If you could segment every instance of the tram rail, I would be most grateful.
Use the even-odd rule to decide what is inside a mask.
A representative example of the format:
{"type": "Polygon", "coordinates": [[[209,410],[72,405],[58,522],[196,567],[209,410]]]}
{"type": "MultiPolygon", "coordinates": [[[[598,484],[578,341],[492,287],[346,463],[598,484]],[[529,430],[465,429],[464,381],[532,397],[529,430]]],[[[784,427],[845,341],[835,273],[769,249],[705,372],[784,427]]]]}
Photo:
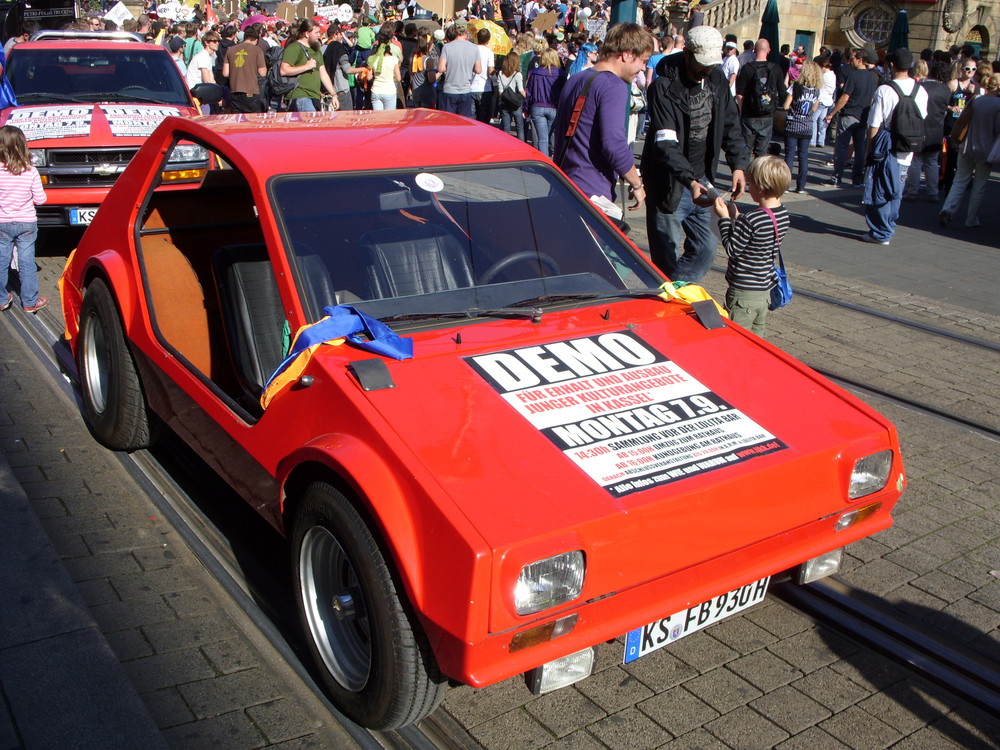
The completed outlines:
{"type": "MultiPolygon", "coordinates": [[[[191,469],[184,455],[171,461],[169,455],[142,450],[131,454],[116,454],[121,463],[245,615],[291,667],[304,684],[362,748],[397,750],[468,750],[481,747],[443,710],[413,726],[390,732],[371,732],[353,724],[334,708],[299,657],[294,626],[282,604],[284,562],[277,566],[260,561],[261,545],[248,546],[233,529],[216,523],[220,514],[211,514],[182,484],[191,480],[177,478],[177,471],[191,469]]],[[[846,584],[835,579],[806,585],[776,584],[771,592],[784,603],[852,640],[872,647],[890,659],[984,710],[1000,714],[1000,670],[909,626],[886,611],[858,601],[846,584]]],[[[9,318],[52,378],[72,402],[79,403],[75,363],[57,331],[55,315],[25,315],[18,310],[9,318]]],[[[937,408],[824,371],[824,375],[854,389],[953,421],[992,438],[1000,437],[997,429],[950,415],[937,408]]],[[[998,351],[1000,345],[973,339],[862,308],[850,308],[965,343],[998,351]]],[[[222,482],[207,469],[192,482],[222,482]]],[[[797,292],[827,302],[825,295],[797,292]]],[[[248,514],[230,525],[234,528],[247,520],[248,514]]],[[[234,501],[225,508],[244,506],[234,501]]]]}

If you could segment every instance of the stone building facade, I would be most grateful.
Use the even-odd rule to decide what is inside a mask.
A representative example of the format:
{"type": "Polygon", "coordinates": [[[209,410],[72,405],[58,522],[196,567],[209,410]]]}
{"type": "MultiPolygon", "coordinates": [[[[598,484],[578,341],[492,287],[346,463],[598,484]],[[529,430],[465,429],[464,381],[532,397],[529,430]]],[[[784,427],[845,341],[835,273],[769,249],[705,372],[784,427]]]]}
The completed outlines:
{"type": "MultiPolygon", "coordinates": [[[[996,60],[1000,46],[1000,0],[827,0],[824,4],[808,0],[778,0],[781,42],[793,45],[804,44],[810,55],[815,55],[822,45],[836,49],[873,43],[876,48],[885,48],[895,19],[900,10],[906,10],[909,24],[909,48],[917,53],[924,48],[945,49],[952,45],[970,43],[979,50],[984,59],[996,60]]],[[[717,0],[700,6],[707,24],[714,25],[725,33],[735,33],[739,39],[755,39],[760,30],[761,17],[767,0],[717,0]]]]}

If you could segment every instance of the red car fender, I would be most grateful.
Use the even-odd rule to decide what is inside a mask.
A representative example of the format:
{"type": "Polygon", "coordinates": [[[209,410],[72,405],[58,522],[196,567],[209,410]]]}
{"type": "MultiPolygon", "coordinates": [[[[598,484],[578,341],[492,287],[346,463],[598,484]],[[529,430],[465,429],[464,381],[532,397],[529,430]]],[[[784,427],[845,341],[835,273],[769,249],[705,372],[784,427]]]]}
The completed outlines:
{"type": "MultiPolygon", "coordinates": [[[[280,512],[286,520],[286,533],[290,531],[287,525],[290,497],[294,492],[296,470],[308,463],[324,465],[348,484],[377,526],[402,578],[411,602],[418,610],[426,611],[430,596],[428,585],[436,562],[450,569],[449,555],[462,556],[468,569],[466,585],[481,593],[489,591],[491,554],[485,541],[461,514],[448,514],[447,525],[458,538],[450,541],[426,538],[428,518],[435,515],[429,512],[430,503],[417,504],[397,480],[395,471],[375,450],[353,436],[339,433],[319,436],[279,462],[276,474],[281,489],[280,512]],[[433,550],[420,549],[433,544],[433,550]]],[[[454,579],[462,577],[452,572],[452,590],[461,590],[466,586],[454,579]]],[[[486,608],[482,608],[482,615],[481,632],[486,630],[486,608]]],[[[467,622],[458,626],[463,630],[474,624],[467,622]]]]}
{"type": "Polygon", "coordinates": [[[86,287],[95,277],[102,277],[113,292],[125,330],[129,330],[128,323],[136,312],[139,302],[133,272],[121,254],[112,250],[106,250],[89,257],[81,267],[76,263],[72,255],[66,265],[74,268],[63,276],[62,300],[64,305],[70,305],[73,310],[76,323],[75,330],[67,330],[74,353],[78,340],[80,310],[86,287]],[[72,284],[67,284],[65,279],[73,279],[72,284]]]}

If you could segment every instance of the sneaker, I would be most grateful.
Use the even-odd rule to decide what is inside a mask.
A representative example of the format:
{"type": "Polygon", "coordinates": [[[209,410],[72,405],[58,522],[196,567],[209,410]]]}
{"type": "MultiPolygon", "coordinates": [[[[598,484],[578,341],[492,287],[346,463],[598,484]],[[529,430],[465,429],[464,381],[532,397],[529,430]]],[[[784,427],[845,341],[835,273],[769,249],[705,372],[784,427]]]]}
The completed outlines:
{"type": "Polygon", "coordinates": [[[877,239],[870,234],[866,234],[861,237],[862,241],[869,243],[875,244],[879,244],[887,247],[890,243],[889,241],[882,241],[877,239]]]}
{"type": "Polygon", "coordinates": [[[824,162],[824,166],[828,168],[833,168],[835,163],[831,160],[824,162]]]}
{"type": "Polygon", "coordinates": [[[46,297],[38,297],[38,298],[35,304],[31,306],[24,307],[23,310],[30,313],[36,312],[41,309],[47,306],[50,300],[46,297]]]}
{"type": "Polygon", "coordinates": [[[808,194],[807,190],[804,188],[799,188],[792,191],[798,194],[808,194]]]}
{"type": "Polygon", "coordinates": [[[950,212],[944,210],[939,213],[938,217],[939,223],[942,227],[946,227],[949,225],[951,218],[950,212]]]}
{"type": "Polygon", "coordinates": [[[842,182],[840,178],[833,176],[826,180],[825,184],[832,186],[838,187],[838,188],[842,186],[842,182]]]}
{"type": "Polygon", "coordinates": [[[10,293],[8,293],[8,297],[5,303],[0,306],[0,311],[5,311],[10,308],[13,302],[13,295],[10,293]]]}

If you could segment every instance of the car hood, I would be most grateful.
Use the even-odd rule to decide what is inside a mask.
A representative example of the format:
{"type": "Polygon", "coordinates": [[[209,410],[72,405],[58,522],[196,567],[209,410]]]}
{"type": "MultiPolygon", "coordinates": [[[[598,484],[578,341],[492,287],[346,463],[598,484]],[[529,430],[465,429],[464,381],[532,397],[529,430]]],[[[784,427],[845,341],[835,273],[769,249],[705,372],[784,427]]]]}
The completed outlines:
{"type": "Polygon", "coordinates": [[[130,146],[143,141],[166,116],[195,114],[193,108],[162,104],[132,103],[88,103],[84,104],[62,104],[18,106],[4,111],[0,119],[1,124],[17,126],[21,129],[32,147],[66,147],[87,146],[92,141],[99,141],[102,146],[112,146],[117,143],[130,146]]]}
{"type": "Polygon", "coordinates": [[[386,364],[395,387],[365,391],[369,405],[399,438],[393,449],[420,461],[494,549],[564,529],[582,529],[601,519],[605,534],[608,518],[642,514],[670,540],[696,539],[687,548],[702,546],[707,557],[718,549],[703,527],[705,504],[718,508],[720,523],[738,526],[746,541],[766,538],[844,508],[848,477],[855,458],[890,446],[890,426],[879,416],[807,368],[755,338],[729,327],[708,331],[691,315],[673,313],[679,306],[653,301],[628,302],[546,315],[540,324],[525,320],[481,324],[415,337],[415,358],[386,364]]]}

